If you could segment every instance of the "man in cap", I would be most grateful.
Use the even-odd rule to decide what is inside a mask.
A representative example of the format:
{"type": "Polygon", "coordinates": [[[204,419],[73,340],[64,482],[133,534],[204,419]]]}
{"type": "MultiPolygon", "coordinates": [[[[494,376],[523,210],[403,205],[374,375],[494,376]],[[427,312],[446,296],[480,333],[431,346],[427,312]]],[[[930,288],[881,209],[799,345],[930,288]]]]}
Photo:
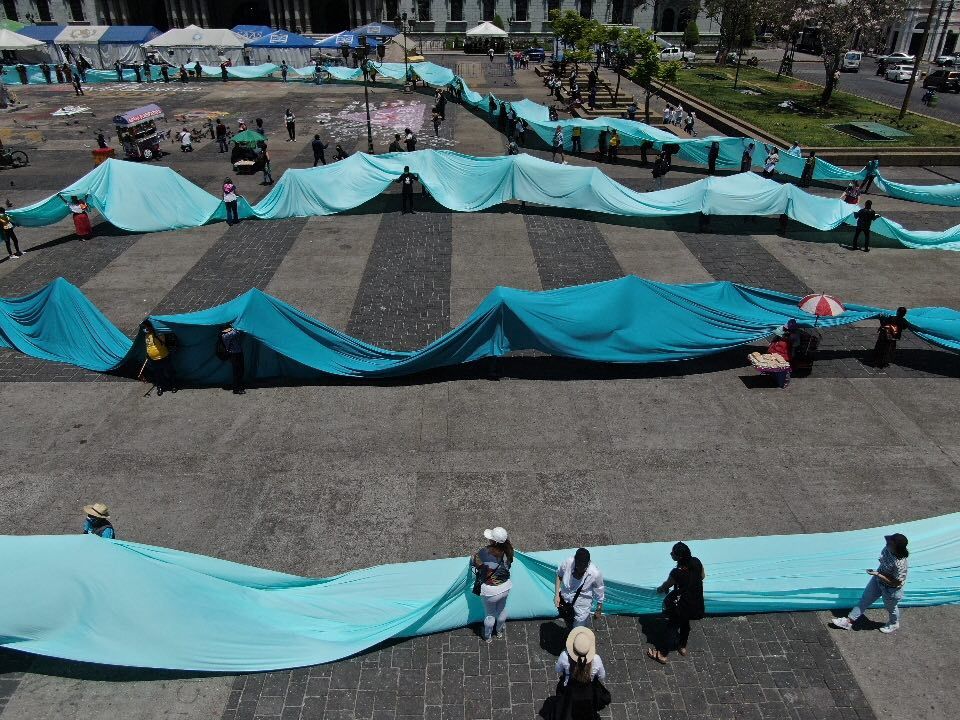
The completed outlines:
{"type": "Polygon", "coordinates": [[[109,519],[109,509],[104,503],[94,503],[83,508],[86,517],[83,529],[83,534],[93,534],[105,539],[115,539],[115,531],[109,519]]]}
{"type": "Polygon", "coordinates": [[[882,599],[889,616],[888,623],[879,628],[882,633],[892,633],[898,629],[900,616],[899,604],[903,597],[903,590],[908,571],[908,538],[900,532],[885,536],[886,544],[880,555],[877,570],[865,570],[871,577],[857,606],[852,609],[847,616],[833,619],[830,624],[839,629],[850,630],[869,607],[878,599],[882,599]]]}
{"type": "Polygon", "coordinates": [[[586,626],[590,623],[594,600],[596,600],[596,608],[592,616],[595,620],[601,617],[605,593],[603,576],[597,567],[591,562],[589,550],[580,547],[574,555],[563,561],[558,568],[555,584],[555,604],[561,615],[572,628],[586,626]]]}

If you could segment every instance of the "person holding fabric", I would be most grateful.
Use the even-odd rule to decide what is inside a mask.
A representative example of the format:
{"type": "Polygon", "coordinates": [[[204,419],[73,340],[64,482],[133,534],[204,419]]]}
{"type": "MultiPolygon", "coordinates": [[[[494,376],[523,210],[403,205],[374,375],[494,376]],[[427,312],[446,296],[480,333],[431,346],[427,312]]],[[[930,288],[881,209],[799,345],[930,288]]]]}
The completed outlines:
{"type": "Polygon", "coordinates": [[[314,74],[314,84],[318,85],[322,84],[322,79],[323,67],[320,61],[318,59],[315,63],[314,74]]]}
{"type": "Polygon", "coordinates": [[[708,153],[708,171],[709,175],[716,175],[716,166],[720,151],[720,146],[718,141],[712,141],[708,153]]]}
{"type": "Polygon", "coordinates": [[[222,187],[223,199],[226,209],[227,218],[226,221],[229,226],[239,222],[238,209],[238,196],[236,192],[237,188],[230,178],[226,176],[222,187]]]}
{"type": "Polygon", "coordinates": [[[143,334],[148,366],[150,370],[150,376],[157,389],[158,397],[168,390],[176,392],[176,386],[170,353],[167,341],[162,334],[157,332],[151,321],[147,319],[142,322],[141,329],[143,334]]]}
{"type": "Polygon", "coordinates": [[[742,155],[740,171],[741,173],[751,171],[753,154],[755,146],[754,143],[750,143],[745,148],[742,155]]]}
{"type": "Polygon", "coordinates": [[[816,152],[811,150],[806,160],[802,172],[800,180],[800,187],[808,187],[812,181],[816,166],[816,152]]]}
{"type": "Polygon", "coordinates": [[[262,169],[263,175],[263,179],[262,184],[267,185],[272,185],[274,182],[272,176],[270,162],[270,155],[266,143],[262,141],[257,143],[258,151],[263,161],[263,165],[262,169]]]}
{"type": "Polygon", "coordinates": [[[798,157],[802,157],[802,149],[799,143],[795,141],[787,151],[787,153],[793,156],[798,157]]]}
{"type": "Polygon", "coordinates": [[[409,127],[405,128],[404,135],[404,140],[407,152],[412,152],[416,150],[417,137],[409,127]]]}
{"type": "Polygon", "coordinates": [[[164,83],[170,83],[169,70],[169,66],[165,64],[161,64],[161,76],[164,83]]]}
{"type": "Polygon", "coordinates": [[[14,260],[20,258],[24,253],[19,249],[18,239],[15,232],[15,225],[13,220],[5,210],[0,209],[0,233],[2,233],[9,259],[14,260]]]}
{"type": "Polygon", "coordinates": [[[866,170],[867,174],[861,186],[861,190],[864,194],[868,193],[874,181],[879,173],[880,160],[878,155],[876,155],[866,164],[866,170]]]}
{"type": "Polygon", "coordinates": [[[220,62],[220,69],[222,82],[228,82],[228,76],[227,67],[225,62],[220,62]]]}
{"type": "Polygon", "coordinates": [[[79,199],[75,194],[67,204],[69,209],[72,214],[76,232],[81,243],[92,236],[92,229],[88,213],[88,206],[86,202],[79,199]]]}
{"type": "Polygon", "coordinates": [[[557,689],[558,698],[553,716],[553,720],[594,720],[599,717],[597,712],[606,707],[611,700],[610,693],[603,685],[606,675],[602,660],[596,651],[596,639],[594,633],[588,628],[580,627],[571,632],[567,639],[565,648],[558,659],[555,668],[559,678],[557,689]]]}
{"type": "Polygon", "coordinates": [[[504,133],[506,129],[507,115],[507,103],[501,103],[498,114],[497,122],[498,130],[502,133],[504,133]]]}
{"type": "Polygon", "coordinates": [[[589,550],[579,547],[575,554],[562,562],[558,567],[555,582],[555,604],[561,616],[572,628],[590,625],[591,619],[601,618],[605,593],[603,576],[591,559],[589,550]],[[597,606],[594,612],[594,600],[597,606]]]}
{"type": "Polygon", "coordinates": [[[295,117],[290,108],[287,108],[284,115],[284,119],[289,138],[288,141],[295,141],[296,136],[295,125],[295,117]]]}
{"type": "Polygon", "coordinates": [[[52,83],[51,73],[51,69],[48,63],[44,62],[40,64],[40,69],[46,83],[47,85],[52,83]]]}
{"type": "Polygon", "coordinates": [[[122,65],[118,60],[115,64],[115,70],[117,77],[117,82],[123,82],[122,65]]]}
{"type": "Polygon", "coordinates": [[[111,521],[108,507],[103,503],[94,503],[90,505],[84,506],[83,511],[85,515],[85,519],[82,534],[91,534],[106,539],[116,539],[116,533],[111,521]]]}
{"type": "Polygon", "coordinates": [[[517,119],[516,134],[516,141],[521,147],[525,147],[525,136],[527,128],[527,123],[522,117],[517,119]]]}
{"type": "Polygon", "coordinates": [[[582,151],[582,128],[578,125],[574,125],[571,130],[572,146],[571,152],[579,155],[582,151]]]}
{"type": "Polygon", "coordinates": [[[779,150],[774,146],[767,146],[767,155],[765,159],[762,173],[765,178],[772,178],[776,171],[776,169],[780,159],[779,150]]]}
{"type": "Polygon", "coordinates": [[[345,151],[341,144],[337,144],[335,148],[335,152],[334,161],[340,161],[345,159],[349,157],[349,152],[345,151]]]}
{"type": "Polygon", "coordinates": [[[661,153],[654,162],[652,170],[652,174],[654,181],[654,190],[663,190],[663,180],[669,169],[669,164],[665,157],[665,153],[661,153]]]}
{"type": "MultiPolygon", "coordinates": [[[[316,167],[319,161],[322,165],[326,165],[325,155],[325,151],[329,146],[328,144],[323,142],[319,134],[315,134],[313,141],[311,143],[314,159],[313,166],[316,167]]],[[[399,134],[395,137],[399,138],[399,134]]]]}
{"type": "Polygon", "coordinates": [[[706,574],[701,561],[692,555],[690,548],[684,542],[676,542],[671,551],[671,558],[677,563],[665,582],[657,588],[657,593],[667,593],[663,605],[667,621],[667,634],[662,648],[649,648],[647,656],[665,665],[668,661],[667,655],[671,649],[676,648],[681,656],[687,656],[687,647],[690,631],[690,621],[702,619],[705,614],[703,591],[703,584],[706,574]]]}
{"type": "Polygon", "coordinates": [[[216,122],[215,131],[215,136],[219,146],[219,152],[224,153],[228,151],[228,145],[227,128],[219,117],[216,122]]]}
{"type": "Polygon", "coordinates": [[[860,185],[856,181],[851,181],[842,196],[842,199],[846,204],[859,205],[859,198],[861,191],[860,185]]]}
{"type": "Polygon", "coordinates": [[[608,158],[610,163],[616,163],[618,158],[618,152],[621,145],[621,139],[616,129],[613,129],[609,141],[608,158]]]}
{"type": "Polygon", "coordinates": [[[152,67],[149,60],[144,60],[142,65],[144,76],[147,83],[152,82],[152,67]]]}
{"type": "Polygon", "coordinates": [[[561,164],[565,164],[563,130],[561,126],[557,126],[552,141],[552,161],[556,162],[556,156],[559,152],[561,164]]]}
{"type": "Polygon", "coordinates": [[[907,578],[909,552],[907,548],[908,538],[900,532],[885,536],[886,543],[880,555],[877,570],[866,570],[871,577],[857,606],[853,608],[847,616],[833,619],[830,623],[833,627],[850,631],[859,619],[876,600],[881,598],[888,613],[888,622],[880,628],[880,632],[887,634],[894,632],[899,629],[900,615],[899,603],[903,600],[903,589],[907,578]]]}
{"type": "Polygon", "coordinates": [[[864,239],[864,251],[869,252],[870,237],[872,222],[881,215],[872,209],[872,200],[867,200],[862,208],[853,214],[857,221],[852,244],[852,250],[859,250],[858,243],[859,238],[862,233],[864,239]]]}
{"type": "Polygon", "coordinates": [[[894,358],[898,340],[902,337],[902,333],[909,325],[905,317],[907,309],[903,306],[899,307],[895,316],[881,316],[880,321],[880,326],[874,350],[874,366],[882,369],[891,364],[894,358]]]}
{"type": "MultiPolygon", "coordinates": [[[[786,333],[782,327],[775,331],[773,341],[768,345],[767,354],[776,354],[783,358],[787,363],[791,363],[792,355],[791,348],[786,333]]],[[[783,389],[789,385],[792,368],[788,368],[779,372],[773,373],[777,387],[783,389]]]]}
{"type": "Polygon", "coordinates": [[[227,325],[221,330],[219,339],[227,359],[231,363],[232,377],[232,390],[233,394],[241,395],[245,393],[243,382],[245,371],[241,333],[231,325],[227,325]]]}
{"type": "Polygon", "coordinates": [[[288,66],[285,60],[282,60],[280,69],[281,71],[282,82],[286,83],[288,75],[288,66]]]}
{"type": "Polygon", "coordinates": [[[419,180],[419,175],[410,172],[409,166],[405,166],[403,172],[396,181],[401,185],[401,214],[415,214],[413,207],[413,183],[419,180]]]}
{"type": "Polygon", "coordinates": [[[504,628],[507,616],[506,603],[512,584],[510,577],[510,570],[514,557],[514,550],[506,530],[502,526],[484,530],[483,537],[490,542],[487,546],[479,549],[471,559],[485,612],[483,636],[486,643],[492,643],[495,630],[497,639],[504,638],[504,628]]]}
{"type": "Polygon", "coordinates": [[[188,83],[189,74],[184,64],[180,64],[179,73],[180,82],[184,84],[188,83]]]}
{"type": "Polygon", "coordinates": [[[194,74],[197,79],[201,79],[202,75],[202,66],[198,59],[194,66],[194,74]]]}

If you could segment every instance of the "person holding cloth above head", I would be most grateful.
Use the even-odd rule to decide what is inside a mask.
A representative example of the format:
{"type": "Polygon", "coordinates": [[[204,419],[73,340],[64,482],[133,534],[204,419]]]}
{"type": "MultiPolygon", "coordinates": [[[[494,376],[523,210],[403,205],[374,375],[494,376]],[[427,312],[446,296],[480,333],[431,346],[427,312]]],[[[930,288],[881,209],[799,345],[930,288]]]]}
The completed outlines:
{"type": "Polygon", "coordinates": [[[480,596],[484,606],[485,613],[483,634],[485,642],[492,643],[495,631],[497,639],[504,638],[504,628],[507,616],[506,603],[512,584],[510,577],[510,568],[514,559],[514,550],[506,530],[502,526],[484,530],[483,537],[489,541],[487,546],[481,548],[473,555],[472,562],[475,573],[474,593],[480,596]]]}
{"type": "Polygon", "coordinates": [[[237,188],[229,177],[226,177],[222,186],[223,199],[226,209],[226,221],[229,226],[239,222],[238,211],[238,196],[236,192],[237,188]]]}
{"type": "Polygon", "coordinates": [[[591,559],[590,552],[585,548],[578,548],[575,554],[562,562],[557,569],[555,584],[555,604],[561,617],[565,619],[570,627],[580,627],[589,625],[591,620],[601,618],[605,592],[603,576],[591,559]],[[597,606],[594,612],[594,600],[597,606]]]}
{"type": "Polygon", "coordinates": [[[405,166],[403,172],[396,181],[401,185],[401,210],[402,214],[410,213],[415,214],[413,207],[413,183],[420,180],[418,175],[410,172],[409,166],[405,166]]]}
{"type": "Polygon", "coordinates": [[[885,368],[893,361],[898,340],[901,338],[903,330],[909,325],[905,317],[907,309],[903,306],[899,307],[895,316],[881,316],[880,321],[880,326],[874,350],[874,365],[879,368],[885,368]]]}
{"type": "Polygon", "coordinates": [[[72,214],[76,232],[81,243],[92,236],[92,229],[88,213],[88,206],[86,202],[73,195],[67,204],[69,209],[72,214]]]}
{"type": "Polygon", "coordinates": [[[851,630],[862,615],[877,599],[881,599],[888,613],[888,622],[880,628],[880,632],[887,634],[894,632],[899,628],[900,618],[899,604],[903,598],[903,589],[907,578],[909,553],[907,549],[908,538],[900,532],[885,536],[886,544],[881,552],[876,570],[865,570],[871,577],[857,606],[853,608],[847,616],[833,619],[830,624],[838,629],[851,630]]]}
{"type": "Polygon", "coordinates": [[[86,517],[83,528],[83,534],[91,534],[106,539],[116,539],[116,535],[115,530],[109,518],[110,515],[108,507],[102,503],[94,503],[83,508],[86,517]]]}

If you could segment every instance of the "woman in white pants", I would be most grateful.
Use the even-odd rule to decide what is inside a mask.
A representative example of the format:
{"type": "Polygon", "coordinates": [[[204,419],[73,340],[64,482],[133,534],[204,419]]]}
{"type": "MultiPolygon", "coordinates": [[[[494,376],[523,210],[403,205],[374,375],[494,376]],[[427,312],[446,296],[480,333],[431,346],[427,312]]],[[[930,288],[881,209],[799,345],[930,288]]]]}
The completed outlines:
{"type": "Polygon", "coordinates": [[[481,582],[480,595],[485,607],[484,630],[484,638],[487,643],[492,643],[494,632],[497,638],[503,638],[505,621],[507,617],[506,603],[512,584],[510,577],[510,567],[514,558],[514,550],[505,528],[497,527],[483,531],[484,538],[490,541],[488,545],[479,549],[473,557],[473,563],[477,578],[481,582]]]}

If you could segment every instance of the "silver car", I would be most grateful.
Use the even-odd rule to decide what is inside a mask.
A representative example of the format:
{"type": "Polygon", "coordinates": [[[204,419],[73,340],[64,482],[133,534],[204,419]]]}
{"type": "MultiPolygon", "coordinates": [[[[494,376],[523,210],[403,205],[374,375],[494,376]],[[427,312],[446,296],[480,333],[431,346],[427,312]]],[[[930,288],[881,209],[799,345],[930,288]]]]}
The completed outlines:
{"type": "Polygon", "coordinates": [[[885,79],[897,82],[909,82],[914,70],[914,65],[895,65],[888,68],[885,74],[885,79]]]}

